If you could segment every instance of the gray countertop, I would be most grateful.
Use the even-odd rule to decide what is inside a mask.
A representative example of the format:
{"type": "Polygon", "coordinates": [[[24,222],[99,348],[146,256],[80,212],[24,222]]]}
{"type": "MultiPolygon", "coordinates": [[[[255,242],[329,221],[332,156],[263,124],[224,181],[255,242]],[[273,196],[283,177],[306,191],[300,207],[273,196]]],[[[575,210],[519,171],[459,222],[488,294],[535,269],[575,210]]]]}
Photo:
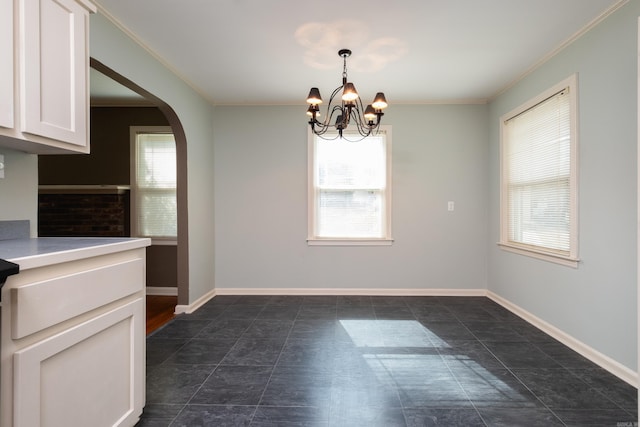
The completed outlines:
{"type": "Polygon", "coordinates": [[[19,264],[21,270],[49,265],[61,262],[66,262],[93,256],[97,256],[151,245],[150,239],[142,238],[109,238],[87,237],[47,237],[41,238],[0,240],[0,258],[19,264]]]}

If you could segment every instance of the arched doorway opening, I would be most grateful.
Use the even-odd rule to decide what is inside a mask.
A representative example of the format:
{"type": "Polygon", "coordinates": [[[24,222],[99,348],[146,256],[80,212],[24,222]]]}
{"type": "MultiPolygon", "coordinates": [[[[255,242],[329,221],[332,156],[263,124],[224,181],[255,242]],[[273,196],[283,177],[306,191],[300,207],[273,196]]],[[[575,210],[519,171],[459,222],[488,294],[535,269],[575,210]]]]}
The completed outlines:
{"type": "Polygon", "coordinates": [[[178,304],[187,305],[189,300],[188,239],[188,227],[187,154],[187,142],[183,127],[177,115],[170,105],[154,95],[95,59],[91,58],[90,63],[91,67],[123,86],[140,95],[157,107],[165,116],[174,133],[176,145],[177,203],[178,213],[177,228],[177,272],[178,304]]]}

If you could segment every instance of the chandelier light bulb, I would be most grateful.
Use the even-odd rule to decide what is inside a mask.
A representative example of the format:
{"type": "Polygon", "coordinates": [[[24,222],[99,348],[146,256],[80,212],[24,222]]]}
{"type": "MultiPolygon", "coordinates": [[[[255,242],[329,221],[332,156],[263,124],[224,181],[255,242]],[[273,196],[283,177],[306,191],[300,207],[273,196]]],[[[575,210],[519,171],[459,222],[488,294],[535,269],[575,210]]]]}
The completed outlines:
{"type": "Polygon", "coordinates": [[[313,105],[317,105],[322,103],[322,99],[318,88],[314,87],[310,89],[310,91],[306,102],[313,105]]]}
{"type": "Polygon", "coordinates": [[[388,106],[384,93],[380,92],[379,91],[376,95],[372,104],[373,108],[377,110],[381,110],[387,107],[388,106]]]}
{"type": "Polygon", "coordinates": [[[357,98],[358,100],[358,94],[353,83],[349,82],[344,87],[342,98],[343,101],[348,102],[354,102],[357,98]]]}
{"type": "Polygon", "coordinates": [[[315,112],[315,117],[319,117],[320,116],[320,112],[318,106],[316,105],[310,105],[306,113],[308,116],[313,117],[315,112]]]}
{"type": "Polygon", "coordinates": [[[372,123],[376,118],[377,117],[374,109],[372,105],[370,103],[366,108],[364,113],[364,117],[367,122],[368,123],[372,123]]]}

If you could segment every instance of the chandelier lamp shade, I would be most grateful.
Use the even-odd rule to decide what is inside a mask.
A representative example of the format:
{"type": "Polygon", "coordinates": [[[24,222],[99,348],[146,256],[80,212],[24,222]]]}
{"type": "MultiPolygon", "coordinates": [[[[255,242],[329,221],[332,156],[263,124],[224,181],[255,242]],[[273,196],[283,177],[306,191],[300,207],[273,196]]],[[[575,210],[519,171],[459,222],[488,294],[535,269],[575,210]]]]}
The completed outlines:
{"type": "Polygon", "coordinates": [[[323,122],[321,118],[320,106],[323,102],[318,87],[312,87],[307,98],[308,107],[307,114],[310,118],[308,122],[313,133],[321,137],[329,130],[337,131],[340,138],[348,125],[353,123],[361,136],[366,137],[378,131],[383,113],[387,105],[384,93],[378,92],[374,98],[373,102],[364,108],[360,97],[353,83],[348,81],[347,73],[346,60],[352,53],[350,49],[341,49],[338,54],[343,60],[342,84],[333,91],[330,97],[323,122]]]}

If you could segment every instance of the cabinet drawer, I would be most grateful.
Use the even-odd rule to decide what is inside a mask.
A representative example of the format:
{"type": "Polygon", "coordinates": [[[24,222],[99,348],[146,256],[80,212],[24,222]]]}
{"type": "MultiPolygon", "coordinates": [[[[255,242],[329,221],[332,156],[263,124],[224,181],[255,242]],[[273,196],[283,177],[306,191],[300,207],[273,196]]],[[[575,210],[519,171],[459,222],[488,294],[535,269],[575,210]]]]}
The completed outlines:
{"type": "Polygon", "coordinates": [[[142,292],[145,281],[144,261],[140,258],[129,261],[50,279],[11,289],[12,319],[12,339],[19,339],[97,308],[138,292],[142,292]]]}

